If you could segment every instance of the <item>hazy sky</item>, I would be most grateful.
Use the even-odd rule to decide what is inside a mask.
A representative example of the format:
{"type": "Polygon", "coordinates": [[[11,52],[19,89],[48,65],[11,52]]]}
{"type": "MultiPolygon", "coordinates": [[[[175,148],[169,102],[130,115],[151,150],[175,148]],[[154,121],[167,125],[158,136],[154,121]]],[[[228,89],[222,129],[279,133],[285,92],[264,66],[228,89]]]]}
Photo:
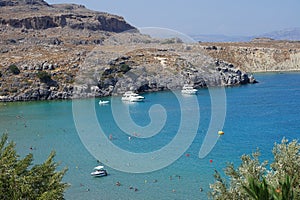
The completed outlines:
{"type": "Polygon", "coordinates": [[[49,4],[60,3],[73,3],[85,5],[89,9],[106,12],[123,16],[127,22],[134,26],[139,28],[148,27],[158,27],[172,29],[189,35],[204,34],[244,35],[257,35],[277,30],[289,28],[300,27],[300,0],[171,0],[94,0],[46,0],[49,4]]]}

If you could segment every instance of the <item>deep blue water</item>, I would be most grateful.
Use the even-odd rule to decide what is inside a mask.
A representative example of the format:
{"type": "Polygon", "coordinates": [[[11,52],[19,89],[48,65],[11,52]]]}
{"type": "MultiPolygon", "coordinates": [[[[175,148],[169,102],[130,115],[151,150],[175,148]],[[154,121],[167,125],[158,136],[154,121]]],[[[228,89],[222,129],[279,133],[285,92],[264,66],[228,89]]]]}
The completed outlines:
{"type": "MultiPolygon", "coordinates": [[[[14,140],[17,144],[17,151],[22,157],[32,151],[34,158],[34,162],[39,163],[46,159],[52,149],[57,152],[56,161],[60,162],[61,167],[67,166],[69,170],[63,180],[71,184],[65,195],[66,199],[207,199],[207,193],[209,189],[209,183],[213,183],[213,174],[215,169],[221,172],[228,162],[232,162],[238,167],[240,155],[249,154],[259,148],[262,154],[261,159],[272,160],[272,149],[275,142],[280,142],[284,136],[290,140],[300,138],[300,73],[271,73],[269,74],[258,74],[254,77],[259,80],[259,84],[236,87],[226,88],[226,116],[223,128],[219,127],[226,133],[222,136],[217,138],[217,142],[210,153],[202,159],[198,158],[199,151],[207,132],[212,115],[211,110],[211,97],[208,89],[200,90],[196,98],[197,105],[188,97],[184,97],[184,106],[180,105],[178,98],[180,91],[145,94],[146,102],[127,105],[122,102],[119,97],[107,98],[112,104],[102,107],[97,104],[98,99],[78,100],[76,102],[80,109],[80,117],[74,110],[74,102],[70,101],[0,103],[0,133],[9,132],[9,140],[14,140]],[[192,142],[176,161],[168,166],[156,171],[145,173],[129,173],[114,169],[111,159],[127,160],[121,154],[107,153],[107,160],[102,160],[110,175],[102,178],[94,178],[89,175],[94,166],[98,165],[97,161],[98,157],[94,157],[82,143],[79,136],[89,136],[92,132],[101,135],[101,131],[95,128],[93,120],[95,119],[104,132],[108,142],[126,151],[138,154],[158,151],[172,142],[180,127],[181,117],[187,117],[191,127],[187,124],[181,132],[187,138],[194,133],[192,126],[196,117],[200,112],[200,121],[192,142]],[[148,138],[142,138],[144,132],[128,123],[133,122],[138,125],[144,127],[152,123],[148,111],[152,108],[154,119],[159,119],[156,126],[152,127],[151,131],[160,126],[159,122],[163,123],[161,130],[156,134],[148,138]],[[115,123],[117,117],[128,125],[129,134],[115,123]],[[125,114],[120,111],[124,108],[129,108],[130,118],[126,118],[125,114]],[[76,126],[74,118],[80,121],[84,128],[76,126]],[[92,105],[94,110],[91,116],[88,111],[88,105],[92,105]],[[138,189],[138,191],[130,190],[130,186],[138,189]],[[114,185],[118,180],[122,186],[114,185]],[[116,112],[112,112],[113,105],[116,112]],[[112,136],[111,142],[107,139],[112,136]],[[165,123],[163,120],[166,113],[165,123]],[[152,107],[157,104],[161,106],[152,107]],[[202,193],[199,188],[203,188],[202,193]]],[[[149,164],[162,162],[168,156],[173,157],[178,149],[187,144],[187,140],[183,138],[165,154],[161,156],[153,157],[149,164]]],[[[94,149],[100,155],[105,154],[103,139],[91,135],[89,143],[95,144],[94,149]]],[[[124,163],[120,162],[120,168],[134,167],[136,163],[132,162],[124,163]]]]}

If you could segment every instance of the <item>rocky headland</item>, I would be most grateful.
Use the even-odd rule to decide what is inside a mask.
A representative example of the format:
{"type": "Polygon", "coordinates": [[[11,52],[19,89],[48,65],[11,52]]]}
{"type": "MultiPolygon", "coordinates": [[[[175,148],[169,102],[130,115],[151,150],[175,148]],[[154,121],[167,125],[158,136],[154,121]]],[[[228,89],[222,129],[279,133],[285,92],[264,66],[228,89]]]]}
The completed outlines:
{"type": "Polygon", "coordinates": [[[43,0],[0,0],[0,101],[18,101],[64,99],[100,96],[118,95],[128,90],[134,90],[138,92],[148,92],[175,89],[180,89],[185,82],[197,88],[216,86],[233,86],[257,82],[251,74],[258,71],[291,70],[298,70],[300,46],[298,42],[272,41],[254,41],[247,43],[198,43],[186,44],[177,38],[159,40],[139,33],[137,29],[126,22],[123,17],[86,9],[83,5],[67,4],[50,5],[43,0]]]}
{"type": "Polygon", "coordinates": [[[267,38],[256,38],[250,42],[214,43],[200,43],[210,56],[214,57],[213,58],[225,60],[237,66],[242,70],[249,73],[260,72],[292,71],[300,71],[300,41],[278,41],[267,38]]]}

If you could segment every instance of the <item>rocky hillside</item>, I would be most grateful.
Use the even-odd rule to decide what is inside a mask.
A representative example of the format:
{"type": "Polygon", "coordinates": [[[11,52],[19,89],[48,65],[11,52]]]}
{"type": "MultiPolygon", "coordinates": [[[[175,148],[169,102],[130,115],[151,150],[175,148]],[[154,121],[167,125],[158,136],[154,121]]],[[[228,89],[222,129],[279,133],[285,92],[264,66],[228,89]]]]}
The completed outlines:
{"type": "MultiPolygon", "coordinates": [[[[106,45],[97,47],[88,55],[77,73],[74,84],[74,90],[76,93],[76,97],[95,96],[119,95],[129,90],[133,90],[139,92],[147,92],[174,89],[181,89],[184,84],[190,84],[197,88],[201,88],[209,86],[217,86],[226,85],[231,86],[257,82],[253,77],[248,75],[237,69],[231,64],[210,58],[198,45],[188,45],[181,43],[175,43],[165,44],[165,41],[156,41],[148,42],[149,38],[145,38],[138,36],[134,36],[135,39],[139,38],[138,43],[124,44],[113,45],[115,46],[106,45]]],[[[114,42],[121,40],[122,34],[108,39],[114,42]]]]}
{"type": "Polygon", "coordinates": [[[130,25],[121,17],[114,15],[93,11],[86,9],[83,5],[67,4],[50,5],[42,0],[0,0],[0,7],[1,13],[0,20],[0,24],[11,27],[16,28],[32,29],[36,30],[54,28],[60,27],[61,28],[68,27],[76,30],[80,29],[84,29],[94,31],[98,31],[121,32],[135,28],[130,25]]]}
{"type": "Polygon", "coordinates": [[[300,41],[278,41],[266,38],[256,38],[250,42],[230,43],[201,43],[199,44],[208,54],[214,58],[224,60],[233,64],[238,67],[242,70],[248,72],[258,72],[281,71],[300,71],[300,41]]]}
{"type": "Polygon", "coordinates": [[[66,4],[50,5],[42,0],[0,0],[0,97],[4,101],[49,99],[68,98],[72,97],[72,91],[75,74],[79,67],[80,63],[84,60],[87,53],[97,45],[99,45],[106,39],[112,35],[120,32],[129,31],[138,32],[135,28],[126,22],[122,17],[101,12],[92,11],[87,9],[82,5],[66,4]],[[49,76],[49,79],[43,78],[49,76]],[[67,94],[62,92],[67,91],[67,94]]]}
{"type": "Polygon", "coordinates": [[[15,101],[64,99],[95,96],[119,95],[128,90],[134,90],[140,92],[147,92],[174,89],[180,89],[182,85],[188,83],[197,88],[222,85],[229,86],[252,83],[256,82],[253,76],[248,76],[244,71],[251,72],[266,70],[287,70],[299,68],[298,60],[299,47],[297,42],[256,41],[248,43],[209,43],[183,44],[179,38],[159,40],[141,34],[121,17],[105,13],[88,10],[83,5],[66,4],[50,5],[41,0],[0,0],[0,101],[15,101]]]}

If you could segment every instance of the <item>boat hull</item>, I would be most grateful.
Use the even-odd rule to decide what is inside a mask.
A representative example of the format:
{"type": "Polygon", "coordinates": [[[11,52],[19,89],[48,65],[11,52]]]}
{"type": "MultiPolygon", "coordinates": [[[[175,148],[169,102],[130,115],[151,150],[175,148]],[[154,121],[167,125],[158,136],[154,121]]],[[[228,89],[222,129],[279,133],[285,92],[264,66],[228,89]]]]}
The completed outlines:
{"type": "Polygon", "coordinates": [[[181,91],[183,95],[184,94],[193,95],[197,93],[197,89],[195,89],[191,86],[187,85],[184,85],[181,91]]]}
{"type": "Polygon", "coordinates": [[[101,101],[100,99],[99,104],[100,105],[108,104],[110,102],[108,101],[101,101]]]}
{"type": "Polygon", "coordinates": [[[182,95],[183,94],[193,95],[197,93],[197,90],[191,90],[189,91],[182,91],[182,95]]]}
{"type": "Polygon", "coordinates": [[[136,102],[140,102],[145,100],[141,98],[134,98],[130,97],[132,98],[122,98],[123,101],[136,102]]]}
{"type": "Polygon", "coordinates": [[[144,97],[132,92],[126,92],[121,99],[123,100],[121,101],[135,102],[139,102],[144,101],[144,97]]]}
{"type": "Polygon", "coordinates": [[[106,170],[100,170],[102,171],[97,171],[91,172],[91,176],[98,177],[107,176],[107,174],[106,170]]]}

